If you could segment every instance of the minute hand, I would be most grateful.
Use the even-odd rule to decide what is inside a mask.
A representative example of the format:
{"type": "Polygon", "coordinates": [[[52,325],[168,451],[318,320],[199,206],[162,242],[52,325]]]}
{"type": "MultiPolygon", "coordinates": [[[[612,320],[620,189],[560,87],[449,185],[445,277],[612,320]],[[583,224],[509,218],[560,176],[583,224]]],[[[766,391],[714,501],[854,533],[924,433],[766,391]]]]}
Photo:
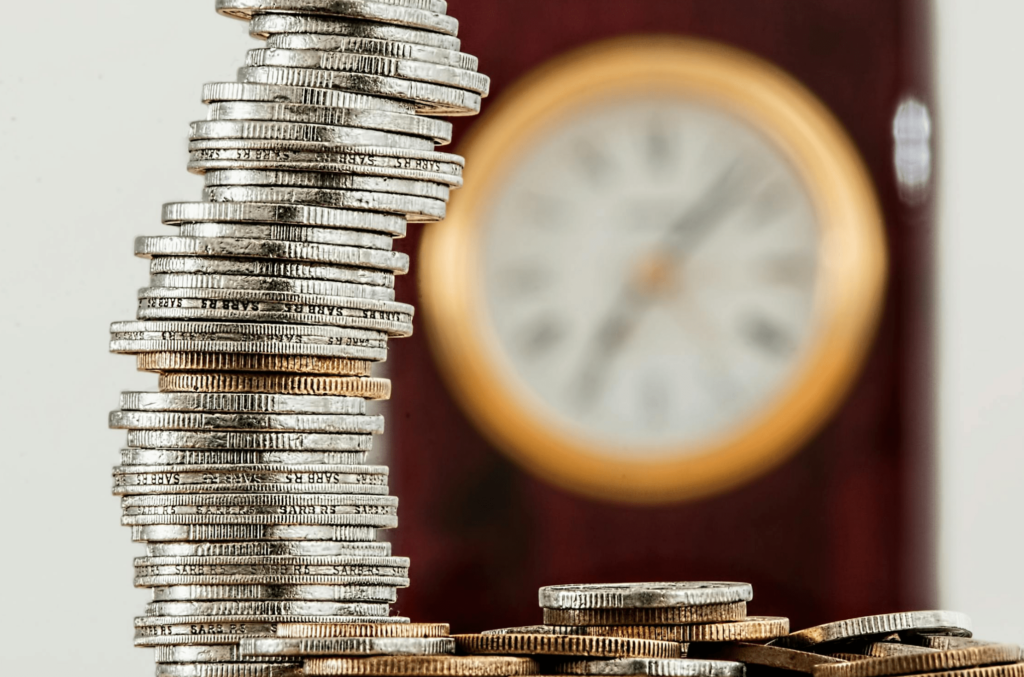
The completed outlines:
{"type": "Polygon", "coordinates": [[[735,202],[728,198],[736,193],[740,185],[739,176],[736,170],[738,164],[734,162],[720,174],[703,196],[680,217],[666,233],[661,251],[677,260],[684,255],[692,252],[721,222],[723,214],[735,207],[735,202]]]}

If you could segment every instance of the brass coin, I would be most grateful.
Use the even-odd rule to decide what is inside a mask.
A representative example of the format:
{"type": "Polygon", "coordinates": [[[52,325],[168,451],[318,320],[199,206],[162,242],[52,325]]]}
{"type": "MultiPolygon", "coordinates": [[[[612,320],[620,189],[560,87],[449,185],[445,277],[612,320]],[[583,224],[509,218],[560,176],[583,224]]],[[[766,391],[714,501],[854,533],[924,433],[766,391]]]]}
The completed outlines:
{"type": "MultiPolygon", "coordinates": [[[[947,650],[990,645],[996,642],[987,641],[964,637],[960,637],[941,635],[906,633],[905,641],[919,646],[937,650],[947,650]]],[[[1024,658],[1024,652],[1022,652],[1022,658],[1024,658]]]]}
{"type": "Polygon", "coordinates": [[[894,656],[911,655],[930,653],[934,653],[935,649],[892,641],[882,641],[878,642],[870,642],[865,644],[859,648],[858,653],[867,656],[877,658],[882,658],[894,656]]]}
{"type": "Polygon", "coordinates": [[[218,353],[157,352],[137,354],[137,366],[139,371],[166,372],[205,372],[218,371],[241,372],[275,372],[345,376],[370,376],[372,362],[342,358],[310,356],[218,353]]]}
{"type": "Polygon", "coordinates": [[[325,624],[317,623],[294,623],[278,625],[277,638],[301,638],[306,639],[323,638],[437,638],[450,636],[450,626],[445,623],[412,623],[400,625],[392,624],[367,623],[325,624]]]}
{"type": "Polygon", "coordinates": [[[526,655],[551,655],[612,658],[623,657],[676,658],[681,657],[681,647],[677,642],[619,637],[537,634],[471,634],[454,636],[459,653],[478,654],[526,655]]]}
{"type": "Polygon", "coordinates": [[[357,397],[373,400],[385,400],[390,398],[391,384],[389,379],[362,377],[322,376],[254,373],[250,374],[220,373],[160,373],[159,387],[162,392],[202,392],[225,393],[243,392],[249,393],[308,395],[327,395],[357,397]]]}
{"type": "Polygon", "coordinates": [[[675,625],[743,620],[746,616],[746,602],[682,607],[615,609],[581,609],[577,610],[559,609],[543,609],[543,620],[546,625],[589,626],[656,625],[675,625]]]}
{"type": "MultiPolygon", "coordinates": [[[[933,672],[927,673],[927,677],[1024,677],[1024,663],[1017,663],[1004,664],[933,672]]],[[[888,659],[876,659],[868,657],[864,660],[847,664],[851,667],[855,667],[860,671],[879,661],[888,659]]],[[[814,675],[820,674],[815,669],[814,675]]]]}
{"type": "Polygon", "coordinates": [[[1005,644],[993,644],[988,646],[974,647],[944,651],[931,651],[909,654],[897,655],[844,665],[819,665],[814,671],[815,677],[885,677],[921,673],[947,671],[989,665],[1011,663],[1017,661],[1020,656],[1020,649],[1017,645],[1005,644]]]}
{"type": "Polygon", "coordinates": [[[675,642],[729,642],[766,640],[786,635],[789,631],[789,619],[782,617],[765,617],[753,616],[740,621],[682,625],[638,625],[616,626],[591,626],[585,628],[586,634],[594,636],[619,637],[626,637],[675,642]]]}
{"type": "Polygon", "coordinates": [[[498,656],[461,656],[439,655],[435,656],[380,656],[361,658],[312,658],[305,661],[305,675],[312,676],[422,677],[514,677],[539,674],[539,664],[530,658],[498,656]]]}
{"type": "Polygon", "coordinates": [[[690,645],[688,652],[688,657],[741,662],[750,665],[755,665],[810,674],[816,665],[845,663],[842,659],[807,652],[760,644],[738,643],[710,643],[690,645]]]}

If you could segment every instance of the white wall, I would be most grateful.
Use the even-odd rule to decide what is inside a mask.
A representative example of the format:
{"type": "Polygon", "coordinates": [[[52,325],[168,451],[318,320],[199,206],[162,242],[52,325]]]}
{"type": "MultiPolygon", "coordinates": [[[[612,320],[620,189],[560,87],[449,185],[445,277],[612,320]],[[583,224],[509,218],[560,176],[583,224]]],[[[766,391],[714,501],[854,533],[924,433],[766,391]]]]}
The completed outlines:
{"type": "Polygon", "coordinates": [[[1022,519],[1024,515],[1024,303],[1024,217],[1021,209],[1024,192],[1024,45],[1020,30],[1024,23],[1024,3],[1019,0],[938,0],[939,121],[942,147],[940,199],[941,213],[939,272],[940,350],[940,390],[938,419],[940,447],[940,589],[943,604],[972,614],[978,636],[1024,642],[1024,580],[1022,519]]]}

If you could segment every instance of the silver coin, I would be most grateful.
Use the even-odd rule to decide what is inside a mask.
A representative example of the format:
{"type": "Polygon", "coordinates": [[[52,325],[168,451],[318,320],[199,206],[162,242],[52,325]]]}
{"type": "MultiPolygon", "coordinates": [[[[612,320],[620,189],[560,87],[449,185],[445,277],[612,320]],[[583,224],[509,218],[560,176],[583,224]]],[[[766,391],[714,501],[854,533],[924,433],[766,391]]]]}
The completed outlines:
{"type": "Polygon", "coordinates": [[[384,431],[384,416],[325,414],[298,414],[245,412],[241,413],[223,413],[176,411],[117,411],[109,413],[109,426],[114,429],[181,430],[209,430],[284,431],[380,434],[384,431]]]}
{"type": "Polygon", "coordinates": [[[241,82],[317,88],[351,91],[406,100],[416,104],[418,113],[428,115],[466,116],[478,114],[483,98],[478,94],[467,90],[424,82],[398,78],[322,70],[266,66],[268,67],[242,67],[237,74],[241,82]]]}
{"type": "Polygon", "coordinates": [[[382,233],[396,237],[404,237],[407,231],[407,221],[400,216],[363,211],[336,209],[304,205],[279,204],[186,202],[164,203],[162,210],[162,223],[174,225],[191,222],[214,222],[280,224],[361,230],[382,233]]]}
{"type": "Polygon", "coordinates": [[[361,465],[365,463],[367,454],[363,452],[310,452],[254,451],[229,450],[223,451],[203,451],[164,449],[123,449],[121,453],[121,465],[126,466],[202,465],[215,465],[222,464],[245,465],[279,464],[286,465],[361,465]]]}
{"type": "MultiPolygon", "coordinates": [[[[374,529],[392,529],[398,526],[397,516],[349,514],[311,514],[304,512],[291,514],[205,514],[199,515],[191,514],[121,515],[121,525],[130,527],[164,525],[174,526],[201,525],[260,526],[285,526],[370,527],[374,529]]],[[[330,584],[332,581],[310,580],[230,580],[226,579],[210,580],[165,580],[151,583],[146,587],[171,585],[247,583],[286,584],[330,584]]],[[[378,581],[364,581],[362,584],[389,585],[389,583],[378,581]]]]}
{"type": "MultiPolygon", "coordinates": [[[[212,572],[216,572],[215,567],[225,567],[229,566],[261,568],[288,567],[335,567],[334,575],[369,575],[406,576],[410,565],[409,558],[402,557],[350,556],[346,555],[332,556],[264,556],[256,556],[138,557],[134,559],[135,569],[175,567],[203,567],[212,572]]],[[[362,615],[360,614],[339,614],[343,615],[362,615]]]]}
{"type": "Polygon", "coordinates": [[[539,600],[541,608],[556,609],[616,609],[653,608],[723,604],[750,601],[753,595],[752,587],[745,583],[719,582],[654,582],[648,583],[561,585],[541,587],[539,593],[539,600]]]}
{"type": "Polygon", "coordinates": [[[456,36],[458,32],[458,20],[441,13],[391,3],[386,0],[369,1],[365,0],[315,0],[217,0],[217,11],[224,15],[248,21],[256,14],[267,12],[288,12],[318,14],[368,20],[411,27],[456,36]]]}
{"type": "Polygon", "coordinates": [[[487,630],[482,632],[483,635],[509,635],[513,634],[550,635],[587,635],[585,627],[539,625],[531,625],[487,630]]]}
{"type": "Polygon", "coordinates": [[[358,574],[347,575],[335,573],[346,569],[332,566],[316,567],[297,566],[263,567],[196,567],[185,568],[167,567],[138,569],[134,581],[134,586],[143,588],[176,585],[205,585],[253,583],[287,585],[379,585],[405,588],[409,586],[409,578],[401,576],[358,574]]]}
{"type": "Polygon", "coordinates": [[[458,38],[433,32],[379,23],[347,20],[339,17],[287,14],[268,14],[254,15],[250,22],[250,32],[254,37],[265,38],[280,34],[314,34],[363,38],[402,43],[410,43],[455,52],[461,51],[461,43],[458,38]]]}
{"type": "Polygon", "coordinates": [[[393,237],[359,231],[330,228],[256,224],[207,223],[185,223],[180,226],[179,237],[193,237],[234,238],[268,240],[280,240],[340,246],[350,246],[384,250],[391,250],[393,245],[393,237]]]}
{"type": "Polygon", "coordinates": [[[288,188],[308,188],[396,194],[447,201],[450,195],[450,188],[445,185],[427,181],[419,181],[386,177],[358,176],[337,173],[329,174],[315,172],[237,169],[213,170],[205,172],[205,184],[207,188],[227,186],[268,186],[288,188]]]}
{"type": "Polygon", "coordinates": [[[292,122],[229,120],[204,120],[191,123],[190,141],[231,139],[291,142],[312,142],[342,146],[356,145],[373,146],[390,146],[407,150],[430,151],[434,150],[434,142],[428,138],[356,127],[346,127],[292,122]]]}
{"type": "Polygon", "coordinates": [[[971,637],[972,622],[968,616],[960,612],[940,610],[927,610],[861,617],[808,628],[774,640],[772,644],[790,648],[801,649],[827,642],[888,635],[893,633],[914,632],[971,637]]]}
{"type": "MultiPolygon", "coordinates": [[[[391,556],[391,544],[387,542],[355,543],[344,543],[323,541],[315,542],[274,542],[256,541],[236,543],[155,543],[147,546],[147,554],[151,557],[249,557],[272,556],[306,556],[321,557],[326,556],[387,557],[391,556]]],[[[236,599],[236,596],[225,596],[218,599],[236,599]]]]}
{"type": "Polygon", "coordinates": [[[378,111],[410,115],[415,115],[415,107],[410,103],[387,98],[333,90],[226,82],[204,84],[202,96],[204,103],[211,103],[229,101],[242,101],[284,103],[378,111]]]}
{"type": "Polygon", "coordinates": [[[322,173],[390,177],[430,182],[456,188],[462,185],[463,164],[442,161],[434,156],[459,157],[438,153],[375,154],[376,148],[367,147],[365,152],[357,152],[355,147],[343,147],[304,143],[223,140],[190,142],[188,170],[200,174],[217,169],[257,169],[318,172],[322,173]]]}
{"type": "Polygon", "coordinates": [[[366,401],[361,398],[347,397],[228,393],[174,393],[152,392],[122,392],[120,398],[120,409],[127,411],[149,411],[278,413],[361,416],[366,414],[366,401]]]}
{"type": "Polygon", "coordinates": [[[380,192],[257,186],[230,186],[226,187],[208,187],[203,190],[204,199],[213,202],[249,202],[298,203],[348,209],[362,209],[403,215],[411,222],[430,222],[444,219],[446,212],[446,204],[443,200],[380,192]]]}
{"type": "Polygon", "coordinates": [[[213,664],[199,663],[195,664],[177,663],[156,665],[156,677],[302,677],[303,673],[301,664],[258,664],[237,663],[213,664]]]}
{"type": "Polygon", "coordinates": [[[372,542],[376,540],[376,529],[372,527],[348,525],[256,524],[156,524],[132,526],[132,540],[145,542],[244,541],[260,540],[294,542],[317,541],[357,542],[372,542]]]}
{"type": "Polygon", "coordinates": [[[180,256],[161,256],[153,259],[150,264],[150,275],[175,273],[205,275],[224,275],[297,280],[308,280],[372,286],[393,289],[395,280],[395,273],[362,268],[340,267],[336,265],[316,263],[301,263],[247,259],[215,258],[180,256]]]}
{"type": "MultiPolygon", "coordinates": [[[[440,14],[447,14],[447,0],[374,0],[374,2],[414,9],[440,14]]],[[[297,4],[293,2],[286,4],[279,2],[262,3],[258,4],[248,0],[242,7],[229,9],[229,11],[240,11],[244,14],[247,13],[251,16],[255,16],[260,12],[296,12],[300,11],[297,4]]],[[[335,11],[344,12],[345,2],[340,3],[328,1],[312,2],[304,0],[302,6],[310,12],[316,12],[331,13],[335,11]]]]}
{"type": "MultiPolygon", "coordinates": [[[[165,497],[176,495],[215,494],[236,494],[241,491],[258,495],[322,494],[327,495],[369,495],[386,496],[388,492],[386,475],[375,475],[370,473],[338,472],[336,468],[353,468],[357,466],[245,466],[230,470],[223,466],[119,466],[115,468],[113,491],[115,495],[129,496],[150,495],[165,497]],[[267,468],[287,469],[296,468],[295,472],[272,471],[267,468]]],[[[293,512],[305,514],[321,514],[364,513],[366,510],[343,509],[335,505],[299,508],[290,511],[274,506],[265,506],[265,511],[250,505],[216,508],[187,504],[169,508],[164,506],[125,508],[124,516],[175,514],[173,515],[207,515],[286,514],[293,512]]]]}
{"type": "Polygon", "coordinates": [[[294,659],[290,659],[275,657],[262,657],[242,658],[238,645],[196,645],[192,646],[156,646],[155,657],[156,663],[236,663],[246,661],[266,663],[283,663],[294,662],[294,659]]]}
{"type": "MultiPolygon", "coordinates": [[[[393,496],[382,496],[326,493],[303,495],[256,493],[249,491],[239,493],[213,494],[200,493],[181,495],[165,494],[123,497],[121,503],[123,509],[137,507],[190,508],[201,507],[215,514],[216,507],[277,508],[277,514],[303,513],[310,507],[329,507],[339,515],[348,511],[352,514],[378,514],[393,515],[397,513],[398,498],[393,496]]],[[[386,475],[388,466],[366,466],[373,469],[381,469],[376,475],[386,475]]]]}
{"type": "Polygon", "coordinates": [[[304,279],[262,277],[239,275],[181,274],[168,273],[151,275],[150,284],[155,287],[201,289],[228,289],[262,291],[272,291],[321,296],[341,296],[360,299],[369,299],[383,301],[393,301],[395,297],[395,290],[385,287],[368,285],[304,279]]]}
{"type": "Polygon", "coordinates": [[[188,601],[174,602],[154,602],[147,605],[145,613],[152,616],[222,616],[255,615],[362,616],[387,616],[390,611],[390,605],[386,603],[348,603],[293,601],[249,601],[226,600],[222,601],[192,602],[188,601]]]}
{"type": "Polygon", "coordinates": [[[490,81],[487,76],[474,71],[426,62],[347,53],[304,49],[296,50],[270,48],[266,49],[252,49],[246,54],[246,67],[280,67],[334,71],[404,79],[425,82],[470,91],[485,97],[489,91],[490,81]]]}
{"type": "Polygon", "coordinates": [[[321,125],[335,127],[375,130],[391,133],[411,135],[428,139],[439,145],[448,144],[452,138],[453,125],[447,121],[414,115],[364,109],[332,107],[290,103],[233,101],[212,102],[207,109],[208,121],[267,121],[321,125]]]}
{"type": "Polygon", "coordinates": [[[139,320],[186,320],[263,322],[323,325],[380,331],[396,337],[410,336],[413,330],[411,306],[394,302],[342,297],[304,295],[270,291],[209,289],[184,289],[153,287],[139,290],[139,320]]]}
{"type": "MultiPolygon", "coordinates": [[[[199,617],[186,624],[147,626],[135,627],[135,646],[146,647],[183,645],[238,644],[243,638],[257,636],[274,637],[277,625],[282,622],[309,622],[310,618],[301,616],[288,617],[267,617],[268,621],[250,620],[254,617],[240,617],[235,620],[226,621],[208,617],[199,617]],[[279,620],[283,618],[294,619],[289,621],[279,620]]],[[[331,623],[365,623],[366,619],[357,617],[318,617],[316,622],[331,623]]],[[[376,617],[373,623],[408,623],[410,619],[399,617],[376,617]]]]}
{"type": "Polygon", "coordinates": [[[743,677],[745,673],[744,664],[736,662],[712,660],[686,659],[621,658],[606,660],[577,660],[557,661],[553,663],[553,674],[590,675],[600,676],[633,677],[645,676],[654,677],[743,677]]]}
{"type": "MultiPolygon", "coordinates": [[[[168,256],[202,256],[280,259],[296,261],[327,263],[345,266],[362,267],[400,273],[409,272],[409,256],[403,253],[352,247],[240,238],[195,238],[164,236],[144,236],[136,239],[135,254],[141,257],[168,256]]],[[[274,190],[258,188],[236,188],[217,189],[215,190],[238,191],[251,191],[274,190]]],[[[413,199],[403,196],[391,196],[400,199],[413,199]]]]}
{"type": "Polygon", "coordinates": [[[310,638],[306,639],[276,638],[244,638],[240,645],[241,653],[247,657],[276,656],[280,657],[293,656],[371,656],[375,655],[418,656],[455,653],[455,641],[452,637],[438,638],[380,638],[350,637],[348,638],[310,638]]]}
{"type": "Polygon", "coordinates": [[[269,432],[160,431],[151,430],[128,430],[128,446],[134,448],[166,449],[220,449],[306,451],[370,451],[373,437],[369,435],[269,432]]]}
{"type": "MultiPolygon", "coordinates": [[[[336,601],[370,601],[393,602],[397,599],[397,588],[392,586],[279,586],[257,585],[221,585],[217,586],[170,586],[153,588],[153,601],[231,600],[336,601]]],[[[276,543],[288,544],[302,542],[281,541],[276,543]]]]}
{"type": "Polygon", "coordinates": [[[479,63],[476,57],[465,53],[410,43],[359,37],[302,33],[271,34],[267,41],[267,47],[274,49],[310,50],[379,56],[398,59],[427,62],[469,71],[477,71],[479,63]]]}

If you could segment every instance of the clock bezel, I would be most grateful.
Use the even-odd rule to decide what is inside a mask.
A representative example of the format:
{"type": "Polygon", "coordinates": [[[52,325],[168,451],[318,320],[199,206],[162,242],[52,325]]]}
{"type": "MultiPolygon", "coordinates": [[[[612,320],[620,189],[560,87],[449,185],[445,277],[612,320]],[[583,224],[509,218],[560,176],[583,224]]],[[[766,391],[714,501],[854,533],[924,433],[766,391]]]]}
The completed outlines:
{"type": "Polygon", "coordinates": [[[466,185],[452,199],[447,219],[426,229],[421,247],[419,276],[428,338],[443,377],[464,412],[499,450],[533,473],[561,487],[593,498],[639,504],[652,504],[710,496],[748,482],[782,463],[825,423],[849,389],[865,357],[880,315],[887,272],[887,261],[882,214],[869,173],[844,129],[821,102],[797,81],[773,65],[734,48],[698,39],[644,36],[621,38],[597,43],[550,62],[511,87],[475,126],[460,150],[466,157],[466,185]],[[817,210],[821,236],[817,329],[795,378],[733,434],[704,444],[670,448],[686,451],[677,457],[660,453],[656,459],[616,459],[614,448],[594,454],[595,443],[573,434],[571,426],[560,425],[517,376],[486,319],[479,276],[479,215],[530,142],[577,110],[610,97],[641,93],[680,93],[722,107],[769,138],[793,164],[817,210]]]}

